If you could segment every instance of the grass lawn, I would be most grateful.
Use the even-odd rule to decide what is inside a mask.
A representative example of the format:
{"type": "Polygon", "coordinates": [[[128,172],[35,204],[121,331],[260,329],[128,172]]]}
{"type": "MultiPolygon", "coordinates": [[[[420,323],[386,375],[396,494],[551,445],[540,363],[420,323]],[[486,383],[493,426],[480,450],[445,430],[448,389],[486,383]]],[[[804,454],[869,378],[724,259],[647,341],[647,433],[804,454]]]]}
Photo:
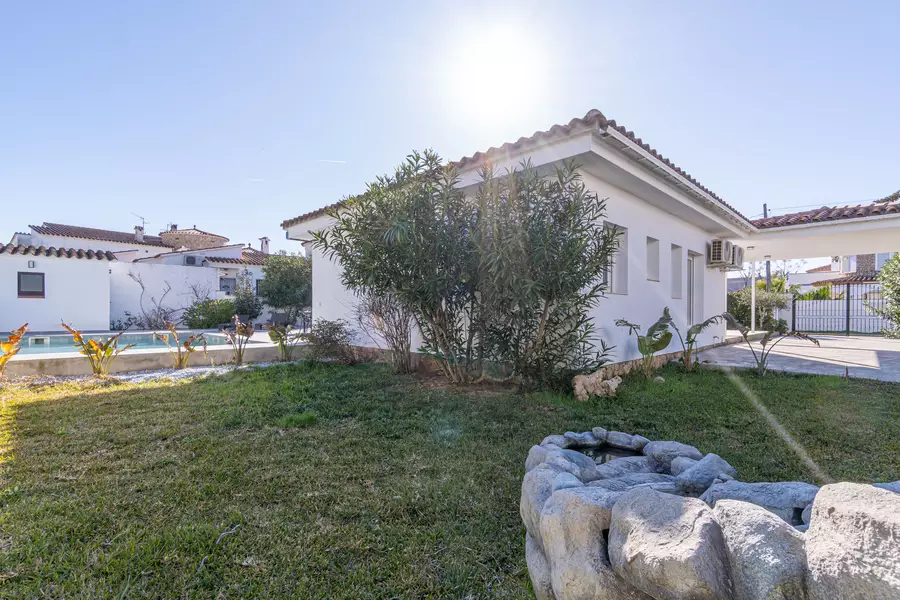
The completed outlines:
{"type": "MultiPolygon", "coordinates": [[[[395,377],[382,364],[355,367],[287,365],[196,381],[107,386],[76,384],[34,389],[7,387],[0,393],[0,597],[135,598],[277,598],[522,598],[530,595],[518,509],[519,491],[527,449],[548,434],[598,426],[689,443],[724,457],[738,469],[742,480],[817,479],[729,378],[713,370],[689,374],[668,367],[663,385],[627,379],[618,398],[579,403],[564,397],[490,390],[456,391],[413,377],[395,377]]],[[[761,379],[742,372],[741,379],[830,478],[860,481],[900,480],[900,384],[824,377],[776,375],[761,379]]]]}

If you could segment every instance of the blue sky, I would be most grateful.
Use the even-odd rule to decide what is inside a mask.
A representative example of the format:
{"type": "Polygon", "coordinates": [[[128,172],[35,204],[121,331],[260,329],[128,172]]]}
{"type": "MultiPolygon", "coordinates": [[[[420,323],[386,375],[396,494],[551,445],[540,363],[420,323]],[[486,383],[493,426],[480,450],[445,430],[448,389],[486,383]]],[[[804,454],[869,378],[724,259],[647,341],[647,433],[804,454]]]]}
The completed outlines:
{"type": "Polygon", "coordinates": [[[763,201],[776,208],[866,202],[900,189],[900,53],[895,42],[900,3],[733,2],[456,2],[376,3],[224,2],[8,2],[0,4],[0,241],[31,224],[47,221],[129,230],[142,215],[154,233],[170,222],[196,226],[248,243],[268,234],[276,248],[297,249],[283,238],[279,222],[364,189],[365,183],[399,163],[409,150],[432,147],[449,161],[599,109],[638,134],[748,216],[760,214],[763,201]]]}

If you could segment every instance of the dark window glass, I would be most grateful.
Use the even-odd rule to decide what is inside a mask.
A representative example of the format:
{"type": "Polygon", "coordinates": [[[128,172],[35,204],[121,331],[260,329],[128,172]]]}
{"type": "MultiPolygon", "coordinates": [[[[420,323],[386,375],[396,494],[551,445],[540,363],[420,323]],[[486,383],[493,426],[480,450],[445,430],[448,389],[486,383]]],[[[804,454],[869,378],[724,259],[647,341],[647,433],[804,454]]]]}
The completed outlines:
{"type": "Polygon", "coordinates": [[[43,273],[25,272],[18,272],[18,297],[30,297],[41,298],[45,297],[45,279],[43,273]]]}

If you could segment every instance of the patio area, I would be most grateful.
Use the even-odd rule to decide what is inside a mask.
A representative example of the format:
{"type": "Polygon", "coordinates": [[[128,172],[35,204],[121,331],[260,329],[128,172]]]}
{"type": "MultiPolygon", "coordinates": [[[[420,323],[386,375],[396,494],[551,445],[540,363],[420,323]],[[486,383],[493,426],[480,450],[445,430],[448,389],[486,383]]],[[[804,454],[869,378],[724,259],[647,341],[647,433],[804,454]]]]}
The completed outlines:
{"type": "MultiPolygon", "coordinates": [[[[787,339],[780,342],[772,351],[769,361],[769,370],[812,374],[848,376],[896,382],[900,380],[900,340],[871,336],[813,335],[821,343],[818,347],[811,343],[800,339],[787,339]]],[[[711,349],[702,353],[702,360],[717,366],[747,368],[755,368],[755,361],[747,344],[742,342],[711,349]]],[[[758,354],[761,350],[758,340],[753,345],[758,354]]]]}

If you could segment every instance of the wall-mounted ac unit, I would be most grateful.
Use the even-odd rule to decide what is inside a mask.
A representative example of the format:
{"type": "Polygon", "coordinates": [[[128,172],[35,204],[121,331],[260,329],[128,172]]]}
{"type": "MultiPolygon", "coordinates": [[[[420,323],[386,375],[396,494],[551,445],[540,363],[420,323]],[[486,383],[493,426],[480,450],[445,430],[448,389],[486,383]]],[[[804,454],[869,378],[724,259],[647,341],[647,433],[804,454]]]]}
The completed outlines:
{"type": "Polygon", "coordinates": [[[707,245],[707,266],[714,267],[729,267],[732,263],[732,250],[733,246],[731,242],[726,240],[716,238],[711,240],[707,245]]]}
{"type": "Polygon", "coordinates": [[[733,245],[732,250],[732,254],[731,267],[738,269],[743,268],[744,260],[744,248],[740,247],[736,245],[733,245]]]}
{"type": "Polygon", "coordinates": [[[195,266],[197,263],[197,257],[195,256],[186,256],[185,259],[185,263],[186,265],[195,266]]]}

